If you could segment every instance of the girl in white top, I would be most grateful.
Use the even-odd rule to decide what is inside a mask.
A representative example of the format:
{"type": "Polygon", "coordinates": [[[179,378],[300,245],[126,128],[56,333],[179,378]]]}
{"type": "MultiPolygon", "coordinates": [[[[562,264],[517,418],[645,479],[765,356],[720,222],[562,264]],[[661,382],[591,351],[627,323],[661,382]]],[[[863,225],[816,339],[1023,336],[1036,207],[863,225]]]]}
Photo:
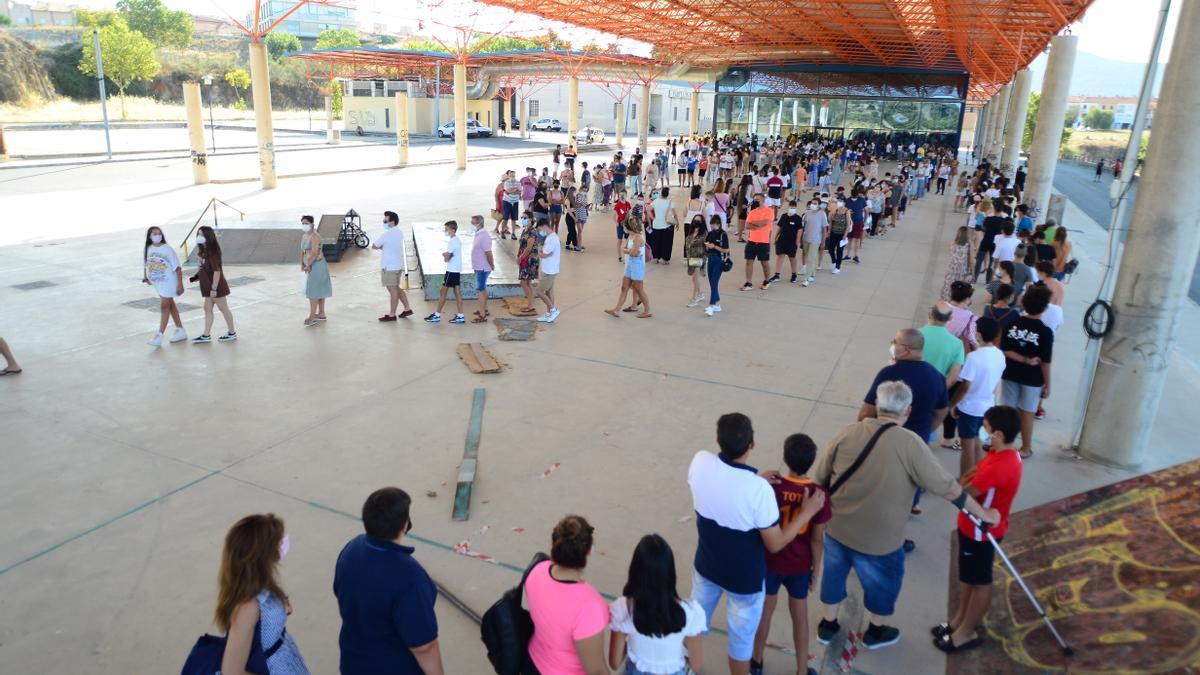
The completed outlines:
{"type": "Polygon", "coordinates": [[[702,640],[707,627],[705,612],[695,600],[681,600],[676,591],[676,575],[673,552],[665,540],[656,533],[642,538],[634,552],[622,598],[618,598],[611,604],[609,666],[615,670],[625,663],[625,675],[684,675],[689,669],[699,671],[703,664],[702,640]]]}
{"type": "Polygon", "coordinates": [[[144,246],[144,271],[143,282],[154,287],[160,299],[160,324],[157,332],[148,344],[155,347],[161,346],[164,333],[170,319],[174,322],[176,329],[169,342],[174,343],[186,340],[187,336],[182,324],[175,298],[183,294],[183,279],[182,270],[176,253],[166,242],[160,227],[152,226],[147,231],[144,246]]]}

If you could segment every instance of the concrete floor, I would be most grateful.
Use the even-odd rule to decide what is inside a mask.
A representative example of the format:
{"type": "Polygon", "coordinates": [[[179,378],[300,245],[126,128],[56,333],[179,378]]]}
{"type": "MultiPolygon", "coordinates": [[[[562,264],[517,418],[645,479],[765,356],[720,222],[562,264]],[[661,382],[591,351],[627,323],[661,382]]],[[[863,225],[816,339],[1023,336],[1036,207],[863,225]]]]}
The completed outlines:
{"type": "MultiPolygon", "coordinates": [[[[24,194],[20,180],[0,185],[0,332],[13,346],[27,372],[0,380],[3,469],[0,484],[0,669],[6,672],[157,673],[177,670],[195,637],[210,627],[221,541],[229,524],[246,513],[272,511],[286,519],[293,546],[281,572],[296,609],[289,626],[315,673],[336,672],[339,621],[330,583],[337,551],[360,527],[355,516],[369,491],[390,483],[413,494],[417,556],[439,582],[479,612],[495,601],[536,549],[548,549],[550,528],[563,513],[584,513],[598,529],[588,579],[605,593],[619,593],[634,544],[645,532],[660,532],[674,545],[684,594],[696,537],[685,467],[697,448],[713,449],[716,416],[736,409],[751,415],[757,427],[756,464],[779,467],[784,436],[804,430],[822,445],[851,421],[896,329],[921,321],[941,285],[948,243],[961,217],[950,212],[950,198],[931,197],[914,205],[896,233],[866,244],[862,262],[807,289],[786,285],[739,294],[740,266],[723,283],[725,311],[712,320],[684,307],[690,290],[682,265],[650,266],[646,285],[656,312],[653,320],[611,319],[600,311],[615,301],[622,267],[615,260],[610,214],[596,214],[585,236],[588,253],[566,255],[558,288],[563,316],[531,342],[497,342],[493,325],[377,324],[385,301],[372,251],[355,252],[336,264],[326,326],[305,329],[299,274],[291,265],[231,267],[230,275],[262,279],[236,288],[231,299],[242,340],[234,344],[145,346],[157,322],[157,312],[122,305],[153,296],[140,282],[142,227],[161,222],[170,242],[178,242],[209,197],[219,197],[265,221],[356,208],[372,228],[382,209],[396,209],[405,223],[486,213],[499,172],[529,163],[518,159],[476,162],[465,172],[437,166],[280,181],[280,189],[265,193],[251,185],[191,186],[176,175],[151,176],[116,190],[91,187],[24,194]],[[476,387],[487,389],[479,467],[469,522],[450,521],[453,487],[476,387]],[[481,341],[508,368],[500,375],[471,375],[453,352],[461,341],[481,341]],[[463,540],[501,564],[488,564],[447,550],[463,540]],[[55,284],[30,291],[13,287],[40,280],[55,284]]],[[[1075,459],[1056,449],[1070,437],[1084,338],[1077,326],[1100,280],[1095,259],[1103,249],[1103,230],[1090,224],[1075,239],[1082,270],[1071,283],[1055,366],[1055,390],[1016,504],[1021,509],[1134,475],[1075,459]]],[[[905,636],[897,646],[860,655],[855,667],[871,673],[940,673],[946,659],[928,644],[926,627],[944,619],[953,508],[929,497],[907,532],[915,541],[896,620],[905,636]]],[[[1179,340],[1145,471],[1197,457],[1189,432],[1200,381],[1196,341],[1200,310],[1190,304],[1181,317],[1179,340]]],[[[443,652],[449,673],[490,673],[473,623],[441,601],[443,652]]],[[[706,674],[723,672],[724,640],[714,635],[706,674]]],[[[789,673],[791,657],[772,651],[767,672],[789,673]]],[[[771,641],[787,644],[789,628],[781,610],[771,641]]],[[[202,311],[183,313],[190,336],[200,333],[202,311]]],[[[957,468],[957,455],[938,449],[947,468],[957,468]]],[[[201,304],[193,285],[181,301],[201,304]]],[[[118,181],[119,164],[99,169],[118,181]]],[[[417,299],[418,316],[433,310],[417,299]]]]}

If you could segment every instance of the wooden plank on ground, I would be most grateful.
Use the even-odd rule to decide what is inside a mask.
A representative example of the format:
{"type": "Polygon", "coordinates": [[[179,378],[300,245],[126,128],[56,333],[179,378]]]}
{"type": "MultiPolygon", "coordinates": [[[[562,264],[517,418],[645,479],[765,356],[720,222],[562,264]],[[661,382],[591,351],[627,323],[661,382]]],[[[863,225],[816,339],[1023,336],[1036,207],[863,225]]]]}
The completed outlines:
{"type": "Polygon", "coordinates": [[[463,521],[469,518],[470,497],[476,475],[478,452],[482,428],[482,416],[486,395],[485,389],[477,387],[474,391],[472,408],[464,450],[463,460],[460,468],[457,482],[452,515],[453,520],[463,521]]]}
{"type": "Polygon", "coordinates": [[[493,374],[501,371],[501,366],[480,343],[460,343],[456,349],[457,354],[474,374],[493,374]]]}

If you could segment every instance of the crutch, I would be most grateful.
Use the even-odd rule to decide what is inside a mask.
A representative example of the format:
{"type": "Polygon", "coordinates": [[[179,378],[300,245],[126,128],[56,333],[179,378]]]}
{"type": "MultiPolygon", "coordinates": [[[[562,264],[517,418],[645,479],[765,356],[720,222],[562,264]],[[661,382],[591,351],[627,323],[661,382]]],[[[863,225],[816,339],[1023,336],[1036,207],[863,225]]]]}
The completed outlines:
{"type": "Polygon", "coordinates": [[[1042,607],[1035,597],[989,530],[987,525],[973,515],[965,507],[960,510],[967,516],[972,523],[984,533],[1007,568],[1029,599],[1038,614],[1061,647],[1065,655],[1069,657],[1074,655],[1074,651],[1058,632],[1042,607]]]}

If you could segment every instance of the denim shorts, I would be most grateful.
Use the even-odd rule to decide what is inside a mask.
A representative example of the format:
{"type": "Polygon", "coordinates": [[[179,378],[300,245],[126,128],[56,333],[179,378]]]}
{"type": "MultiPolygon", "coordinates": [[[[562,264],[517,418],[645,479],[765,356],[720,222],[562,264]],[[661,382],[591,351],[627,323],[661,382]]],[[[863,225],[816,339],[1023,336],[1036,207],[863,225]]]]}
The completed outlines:
{"type": "Polygon", "coordinates": [[[762,591],[751,594],[737,594],[727,592],[720,586],[693,570],[692,598],[701,605],[705,612],[708,623],[711,629],[713,615],[723,593],[728,596],[726,614],[729,658],[738,661],[749,661],[752,656],[754,640],[760,622],[765,595],[762,591]]]}
{"type": "Polygon", "coordinates": [[[983,417],[969,415],[959,410],[957,421],[957,430],[961,439],[975,439],[979,438],[979,431],[983,421],[983,417]]]}
{"type": "Polygon", "coordinates": [[[483,292],[486,290],[486,286],[490,271],[475,271],[475,287],[478,292],[483,292]]]}
{"type": "Polygon", "coordinates": [[[771,596],[777,595],[781,586],[786,589],[790,598],[800,600],[807,599],[812,575],[811,571],[805,573],[788,575],[775,573],[768,571],[766,576],[765,585],[766,595],[771,596]]]}
{"type": "Polygon", "coordinates": [[[839,604],[846,596],[846,581],[851,569],[855,570],[864,590],[864,605],[867,611],[880,616],[889,616],[893,614],[904,576],[905,558],[902,547],[890,553],[881,555],[870,555],[856,551],[840,543],[830,535],[825,534],[824,564],[821,582],[820,600],[827,605],[839,604]]]}

